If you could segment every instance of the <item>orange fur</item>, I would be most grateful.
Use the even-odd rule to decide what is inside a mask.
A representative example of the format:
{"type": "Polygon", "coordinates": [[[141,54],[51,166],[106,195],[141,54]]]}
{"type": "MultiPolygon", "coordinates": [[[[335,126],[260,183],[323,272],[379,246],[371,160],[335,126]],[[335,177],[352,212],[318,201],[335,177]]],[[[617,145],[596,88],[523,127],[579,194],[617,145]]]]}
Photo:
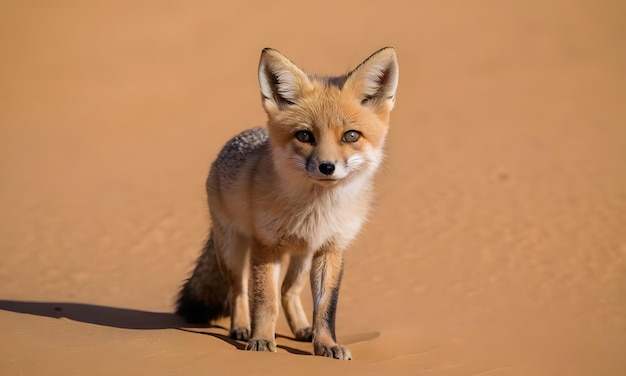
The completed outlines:
{"type": "MultiPolygon", "coordinates": [[[[367,215],[372,193],[372,177],[384,157],[382,151],[389,124],[389,115],[394,104],[398,70],[394,49],[385,48],[374,54],[345,76],[323,78],[307,74],[278,52],[271,49],[264,49],[258,67],[263,106],[268,116],[267,129],[257,128],[243,132],[228,142],[212,166],[207,182],[209,206],[213,223],[212,236],[192,276],[181,292],[177,312],[189,317],[205,304],[216,279],[202,276],[204,270],[217,270],[203,265],[212,261],[218,264],[229,289],[228,304],[212,303],[211,307],[230,307],[231,321],[230,337],[248,341],[248,350],[275,351],[275,327],[280,299],[292,332],[297,340],[313,340],[315,354],[341,359],[351,359],[350,351],[335,341],[335,315],[343,264],[343,251],[355,237],[367,215]],[[309,325],[299,297],[308,273],[314,297],[313,326],[309,325]],[[278,278],[280,263],[286,253],[291,256],[289,267],[279,295],[278,278]]],[[[209,317],[219,316],[209,310],[209,317]]]]}

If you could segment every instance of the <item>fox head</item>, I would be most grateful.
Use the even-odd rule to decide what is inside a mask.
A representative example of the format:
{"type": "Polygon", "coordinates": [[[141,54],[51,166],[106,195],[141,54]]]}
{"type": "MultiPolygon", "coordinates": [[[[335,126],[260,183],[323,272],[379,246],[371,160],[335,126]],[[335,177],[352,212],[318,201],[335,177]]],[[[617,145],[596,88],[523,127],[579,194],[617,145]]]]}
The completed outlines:
{"type": "Polygon", "coordinates": [[[390,113],[394,105],[398,78],[398,66],[394,49],[387,47],[376,52],[350,72],[342,76],[330,77],[320,77],[306,73],[276,50],[265,48],[261,55],[259,67],[259,79],[263,106],[268,116],[268,129],[272,146],[273,160],[278,174],[292,181],[332,186],[375,171],[383,157],[383,144],[388,130],[390,113]]]}

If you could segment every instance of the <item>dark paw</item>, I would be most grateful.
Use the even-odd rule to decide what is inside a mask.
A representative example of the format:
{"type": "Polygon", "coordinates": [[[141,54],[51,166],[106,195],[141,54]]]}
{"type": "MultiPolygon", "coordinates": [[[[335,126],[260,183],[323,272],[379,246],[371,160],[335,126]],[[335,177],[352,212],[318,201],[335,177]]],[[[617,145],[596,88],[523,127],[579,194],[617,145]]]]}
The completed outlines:
{"type": "Polygon", "coordinates": [[[250,329],[248,328],[231,328],[229,332],[229,337],[236,340],[244,341],[248,341],[250,337],[250,329]]]}
{"type": "Polygon", "coordinates": [[[307,327],[298,330],[294,333],[295,339],[298,341],[307,342],[311,342],[312,340],[313,334],[312,327],[307,327]]]}
{"type": "Polygon", "coordinates": [[[254,339],[250,340],[245,350],[252,351],[275,352],[276,352],[276,343],[273,341],[266,340],[262,339],[254,339]]]}
{"type": "Polygon", "coordinates": [[[332,345],[314,344],[315,355],[319,356],[323,356],[336,359],[345,360],[352,360],[351,354],[348,348],[336,344],[332,345]]]}

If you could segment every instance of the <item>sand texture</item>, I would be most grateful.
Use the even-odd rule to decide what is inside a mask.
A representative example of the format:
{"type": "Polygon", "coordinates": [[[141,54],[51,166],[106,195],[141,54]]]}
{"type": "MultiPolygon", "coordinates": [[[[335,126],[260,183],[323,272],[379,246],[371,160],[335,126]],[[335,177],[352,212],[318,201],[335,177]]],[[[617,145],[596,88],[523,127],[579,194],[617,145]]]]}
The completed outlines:
{"type": "MultiPolygon", "coordinates": [[[[320,1],[316,2],[72,1],[5,1],[0,4],[0,345],[0,375],[129,375],[332,374],[435,375],[626,375],[626,8],[623,1],[320,1]],[[400,66],[400,84],[386,148],[387,159],[376,177],[376,203],[370,219],[348,253],[337,318],[338,339],[350,347],[355,360],[343,362],[311,356],[312,346],[292,339],[282,311],[278,323],[277,354],[243,352],[244,343],[227,339],[227,319],[210,328],[185,324],[172,314],[176,292],[191,269],[210,226],[203,186],[209,166],[226,140],[239,131],[265,122],[257,81],[257,62],[262,47],[275,47],[307,71],[323,74],[345,73],[371,53],[387,44],[396,47],[400,66]]],[[[309,292],[304,295],[308,312],[312,305],[309,292]]]]}

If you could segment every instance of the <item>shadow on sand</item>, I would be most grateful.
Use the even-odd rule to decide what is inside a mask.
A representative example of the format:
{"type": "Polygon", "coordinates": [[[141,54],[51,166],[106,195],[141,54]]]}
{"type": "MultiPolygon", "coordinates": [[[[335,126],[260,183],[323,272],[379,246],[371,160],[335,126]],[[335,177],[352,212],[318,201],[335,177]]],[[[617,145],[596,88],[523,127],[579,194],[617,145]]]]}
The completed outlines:
{"type": "Polygon", "coordinates": [[[105,326],[127,329],[147,330],[150,329],[178,329],[186,324],[180,317],[172,313],[161,313],[95,305],[77,303],[55,302],[36,302],[22,301],[0,300],[0,309],[2,310],[14,312],[54,318],[65,318],[76,321],[105,326]]]}
{"type": "MultiPolygon", "coordinates": [[[[192,325],[187,323],[180,317],[172,313],[163,313],[79,303],[57,302],[39,302],[4,300],[0,300],[0,310],[53,318],[65,318],[75,321],[98,325],[125,329],[144,330],[175,329],[190,333],[207,335],[221,340],[240,350],[244,350],[246,346],[244,342],[237,341],[222,334],[191,329],[190,327],[197,328],[215,328],[226,331],[228,330],[220,326],[202,325],[192,325]]],[[[312,355],[309,352],[283,345],[277,346],[291,353],[303,355],[312,355]]],[[[279,334],[278,338],[294,339],[279,334]]]]}

